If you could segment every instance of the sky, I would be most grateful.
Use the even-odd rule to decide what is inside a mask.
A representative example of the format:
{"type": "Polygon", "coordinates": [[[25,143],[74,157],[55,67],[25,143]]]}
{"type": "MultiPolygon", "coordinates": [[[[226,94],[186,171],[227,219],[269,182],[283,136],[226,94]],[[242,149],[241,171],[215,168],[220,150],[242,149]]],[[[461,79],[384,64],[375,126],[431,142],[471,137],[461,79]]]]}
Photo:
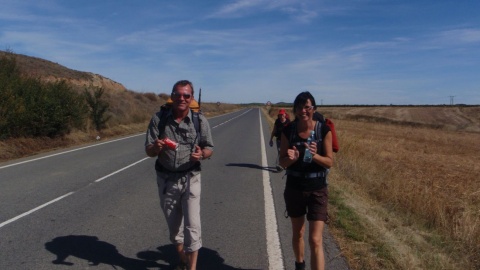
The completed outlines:
{"type": "Polygon", "coordinates": [[[71,69],[99,74],[124,85],[127,89],[138,92],[169,93],[175,81],[187,79],[193,82],[198,99],[198,88],[202,89],[202,101],[211,102],[240,103],[292,102],[301,91],[311,91],[318,105],[371,105],[480,104],[480,1],[474,0],[222,0],[183,1],[143,0],[87,0],[77,1],[55,0],[0,0],[0,49],[52,61],[71,69]]]}

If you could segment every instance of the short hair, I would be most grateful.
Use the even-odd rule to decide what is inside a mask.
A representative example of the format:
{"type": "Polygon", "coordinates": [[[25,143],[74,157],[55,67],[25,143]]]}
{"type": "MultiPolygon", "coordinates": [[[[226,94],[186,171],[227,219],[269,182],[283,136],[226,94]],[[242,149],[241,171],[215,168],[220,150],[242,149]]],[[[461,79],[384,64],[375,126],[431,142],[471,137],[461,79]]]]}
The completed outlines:
{"type": "Polygon", "coordinates": [[[306,91],[304,91],[297,95],[297,96],[295,99],[293,107],[294,112],[295,112],[297,108],[304,106],[306,104],[307,100],[310,100],[315,111],[317,109],[315,100],[313,96],[310,92],[306,91]]]}
{"type": "Polygon", "coordinates": [[[172,94],[177,90],[175,89],[179,86],[183,86],[181,87],[188,85],[191,87],[192,97],[194,96],[194,88],[192,82],[191,82],[187,80],[179,80],[181,81],[177,81],[174,85],[172,89],[172,94]]]}

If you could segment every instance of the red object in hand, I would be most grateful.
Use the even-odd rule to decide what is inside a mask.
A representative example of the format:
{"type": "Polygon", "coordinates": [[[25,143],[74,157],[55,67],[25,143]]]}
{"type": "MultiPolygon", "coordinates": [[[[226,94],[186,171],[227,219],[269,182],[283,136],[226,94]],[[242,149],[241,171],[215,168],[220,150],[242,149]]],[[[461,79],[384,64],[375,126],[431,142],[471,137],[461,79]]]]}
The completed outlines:
{"type": "Polygon", "coordinates": [[[177,143],[174,141],[168,138],[165,138],[164,140],[165,144],[169,149],[174,150],[176,151],[178,148],[178,143],[177,143]]]}

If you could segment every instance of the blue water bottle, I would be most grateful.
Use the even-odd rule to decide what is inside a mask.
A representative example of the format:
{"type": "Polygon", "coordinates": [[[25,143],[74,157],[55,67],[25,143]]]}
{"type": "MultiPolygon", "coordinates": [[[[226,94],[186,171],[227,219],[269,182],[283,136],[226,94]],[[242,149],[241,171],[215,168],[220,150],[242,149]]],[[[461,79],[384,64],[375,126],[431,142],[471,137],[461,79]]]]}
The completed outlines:
{"type": "MultiPolygon", "coordinates": [[[[308,148],[305,148],[305,154],[304,152],[303,162],[307,163],[311,163],[312,161],[312,154],[308,148]]],[[[307,143],[310,147],[311,142],[314,140],[314,131],[311,131],[310,134],[309,138],[307,139],[307,143]]]]}

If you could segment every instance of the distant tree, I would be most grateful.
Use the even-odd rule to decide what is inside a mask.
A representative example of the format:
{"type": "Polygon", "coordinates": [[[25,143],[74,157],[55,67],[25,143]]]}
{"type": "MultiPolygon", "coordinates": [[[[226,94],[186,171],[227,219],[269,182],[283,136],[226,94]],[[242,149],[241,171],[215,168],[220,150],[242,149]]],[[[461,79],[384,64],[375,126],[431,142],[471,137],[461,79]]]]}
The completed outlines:
{"type": "Polygon", "coordinates": [[[85,89],[85,98],[90,110],[90,117],[97,131],[99,131],[105,127],[107,122],[112,116],[104,116],[109,107],[109,103],[101,99],[104,93],[104,89],[100,87],[94,87],[90,86],[90,89],[85,89]]]}

